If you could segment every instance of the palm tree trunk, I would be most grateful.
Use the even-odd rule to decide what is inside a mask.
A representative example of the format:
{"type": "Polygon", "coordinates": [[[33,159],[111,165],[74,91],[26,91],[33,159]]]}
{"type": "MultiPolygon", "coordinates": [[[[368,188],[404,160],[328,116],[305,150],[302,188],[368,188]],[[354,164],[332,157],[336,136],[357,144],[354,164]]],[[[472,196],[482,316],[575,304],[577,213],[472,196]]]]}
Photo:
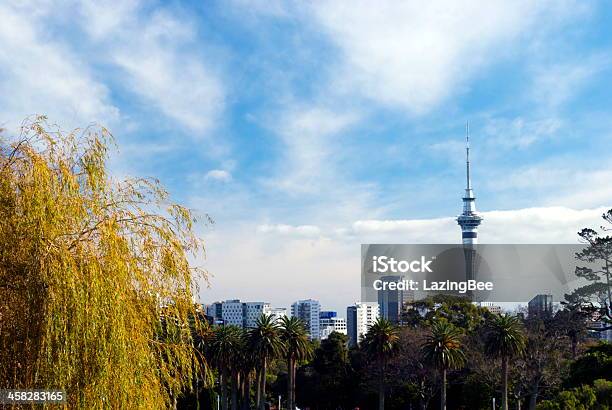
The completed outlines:
{"type": "Polygon", "coordinates": [[[258,410],[259,409],[261,398],[261,381],[260,383],[261,377],[261,373],[262,373],[261,369],[260,369],[256,371],[256,381],[255,379],[256,387],[256,399],[255,406],[258,410]]]}
{"type": "Polygon", "coordinates": [[[259,405],[259,410],[265,410],[266,396],[266,381],[267,365],[267,361],[265,357],[263,360],[262,367],[262,371],[260,383],[261,383],[261,393],[259,405]]]}
{"type": "Polygon", "coordinates": [[[385,368],[384,359],[381,358],[380,362],[379,371],[379,410],[384,410],[385,402],[384,376],[384,372],[385,368]]]}
{"type": "Polygon", "coordinates": [[[502,358],[502,410],[508,410],[508,365],[507,361],[509,361],[505,355],[502,358]]]}
{"type": "Polygon", "coordinates": [[[296,381],[297,365],[298,364],[294,363],[293,370],[293,389],[292,393],[293,393],[292,397],[293,409],[291,410],[295,410],[297,406],[296,395],[296,381]]]}
{"type": "Polygon", "coordinates": [[[249,371],[247,371],[244,375],[242,389],[243,387],[242,396],[242,410],[249,410],[250,408],[250,395],[251,379],[251,375],[249,371]]]}
{"type": "Polygon", "coordinates": [[[446,391],[447,377],[447,373],[445,368],[443,368],[442,371],[442,380],[441,399],[440,406],[441,410],[446,410],[446,391]]]}
{"type": "Polygon", "coordinates": [[[529,410],[535,410],[537,403],[537,399],[539,391],[539,379],[535,381],[530,397],[529,406],[529,410]]]}
{"type": "Polygon", "coordinates": [[[228,373],[226,368],[225,367],[222,371],[221,375],[220,392],[220,405],[221,409],[226,410],[228,410],[227,386],[228,373]]]}
{"type": "Polygon", "coordinates": [[[295,374],[294,369],[295,365],[295,361],[293,357],[289,355],[288,360],[288,379],[287,406],[288,410],[294,410],[295,408],[294,398],[295,390],[295,374]]]}
{"type": "Polygon", "coordinates": [[[240,380],[238,372],[234,372],[232,376],[231,395],[231,409],[234,410],[238,410],[238,392],[240,380]]]}

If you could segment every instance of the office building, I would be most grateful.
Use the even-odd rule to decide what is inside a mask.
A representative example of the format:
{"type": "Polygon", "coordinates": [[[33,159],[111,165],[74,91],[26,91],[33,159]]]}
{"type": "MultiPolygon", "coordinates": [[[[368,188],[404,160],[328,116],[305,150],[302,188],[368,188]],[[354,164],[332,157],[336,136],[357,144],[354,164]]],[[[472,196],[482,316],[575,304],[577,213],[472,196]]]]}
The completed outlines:
{"type": "Polygon", "coordinates": [[[206,307],[206,312],[207,316],[211,317],[214,324],[225,325],[231,325],[246,328],[252,328],[256,326],[257,319],[263,314],[271,314],[272,310],[269,303],[263,302],[242,302],[238,299],[232,299],[221,302],[214,302],[206,307]]]}
{"type": "Polygon", "coordinates": [[[528,314],[529,318],[538,317],[550,317],[553,313],[553,298],[551,294],[538,294],[528,302],[528,314]]]}
{"type": "Polygon", "coordinates": [[[223,323],[222,318],[222,303],[220,302],[215,302],[211,304],[206,306],[206,315],[210,317],[213,324],[221,324],[223,323]]]}
{"type": "MultiPolygon", "coordinates": [[[[400,324],[401,314],[405,298],[405,291],[399,290],[382,289],[378,291],[378,304],[380,308],[380,316],[390,321],[395,324],[400,324]]],[[[385,276],[380,278],[384,282],[399,282],[403,280],[403,276],[385,276]]]]}
{"type": "Polygon", "coordinates": [[[320,316],[320,337],[322,340],[327,338],[333,332],[337,332],[346,335],[347,333],[347,324],[346,319],[337,317],[337,312],[333,311],[321,311],[320,316]]]}
{"type": "Polygon", "coordinates": [[[244,302],[243,305],[243,326],[246,328],[252,328],[256,327],[257,320],[263,315],[269,315],[271,312],[271,308],[269,303],[261,302],[244,302]]]}
{"type": "Polygon", "coordinates": [[[291,309],[291,313],[292,317],[296,317],[302,320],[304,323],[310,339],[316,340],[320,339],[320,304],[317,300],[308,299],[298,301],[292,304],[291,309]]]}
{"type": "Polygon", "coordinates": [[[232,325],[236,326],[243,327],[244,323],[243,303],[237,299],[232,300],[227,300],[222,303],[222,319],[224,325],[232,325]]]}
{"type": "Polygon", "coordinates": [[[357,302],[356,304],[347,308],[347,332],[349,339],[349,345],[354,346],[360,342],[362,336],[365,335],[374,322],[378,319],[380,313],[378,303],[366,302],[357,302]]]}

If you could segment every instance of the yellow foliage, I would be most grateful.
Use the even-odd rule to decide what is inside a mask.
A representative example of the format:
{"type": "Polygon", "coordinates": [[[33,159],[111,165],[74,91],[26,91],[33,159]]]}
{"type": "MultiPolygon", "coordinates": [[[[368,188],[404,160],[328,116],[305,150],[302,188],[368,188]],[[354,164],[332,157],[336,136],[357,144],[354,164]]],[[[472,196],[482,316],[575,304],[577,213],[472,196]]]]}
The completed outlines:
{"type": "Polygon", "coordinates": [[[203,251],[202,244],[193,231],[194,216],[185,208],[168,202],[168,195],[154,179],[111,180],[106,171],[107,148],[112,139],[107,129],[96,127],[65,133],[49,126],[43,116],[24,123],[18,139],[0,141],[0,388],[32,388],[65,389],[68,394],[68,408],[166,408],[172,406],[179,392],[188,389],[198,368],[188,321],[194,318],[192,296],[196,276],[206,274],[189,266],[188,256],[203,251]]]}

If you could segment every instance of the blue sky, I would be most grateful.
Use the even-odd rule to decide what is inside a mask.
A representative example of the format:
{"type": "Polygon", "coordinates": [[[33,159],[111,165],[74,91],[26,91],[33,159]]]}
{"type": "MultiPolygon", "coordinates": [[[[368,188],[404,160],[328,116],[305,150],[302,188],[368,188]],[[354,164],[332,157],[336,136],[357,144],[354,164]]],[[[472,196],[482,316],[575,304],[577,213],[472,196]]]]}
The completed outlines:
{"type": "Polygon", "coordinates": [[[441,1],[428,5],[418,2],[289,2],[237,0],[218,2],[118,2],[113,8],[90,2],[52,1],[3,3],[0,7],[0,122],[11,131],[29,114],[44,113],[67,129],[96,122],[107,125],[117,138],[118,148],[110,164],[115,175],[151,175],[160,178],[177,200],[213,217],[215,225],[199,227],[208,245],[207,259],[199,261],[211,272],[210,287],[199,292],[202,302],[238,297],[286,306],[296,299],[317,297],[325,307],[341,310],[359,298],[359,244],[371,242],[457,242],[460,232],[453,218],[459,211],[464,178],[463,126],[469,119],[472,131],[473,179],[478,205],[485,218],[480,232],[481,242],[575,242],[578,228],[599,225],[599,215],[612,203],[612,37],[609,25],[612,9],[603,2],[563,1],[441,1]]]}

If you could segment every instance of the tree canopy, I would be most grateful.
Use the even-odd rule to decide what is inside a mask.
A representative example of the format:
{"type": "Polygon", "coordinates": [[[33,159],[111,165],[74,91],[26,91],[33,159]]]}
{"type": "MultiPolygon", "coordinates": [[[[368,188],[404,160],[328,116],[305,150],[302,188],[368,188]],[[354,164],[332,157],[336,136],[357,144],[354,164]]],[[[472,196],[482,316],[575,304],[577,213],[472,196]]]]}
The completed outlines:
{"type": "Polygon", "coordinates": [[[68,394],[68,405],[81,408],[157,408],[171,406],[180,392],[188,387],[199,368],[191,341],[190,322],[194,318],[192,294],[196,276],[204,273],[191,267],[187,257],[202,251],[202,242],[194,233],[195,218],[187,208],[169,202],[169,196],[156,180],[135,178],[116,181],[109,176],[106,164],[111,135],[104,127],[94,127],[67,132],[49,124],[43,116],[24,122],[18,138],[5,138],[0,141],[0,328],[0,384],[14,388],[64,388],[68,394]]]}

